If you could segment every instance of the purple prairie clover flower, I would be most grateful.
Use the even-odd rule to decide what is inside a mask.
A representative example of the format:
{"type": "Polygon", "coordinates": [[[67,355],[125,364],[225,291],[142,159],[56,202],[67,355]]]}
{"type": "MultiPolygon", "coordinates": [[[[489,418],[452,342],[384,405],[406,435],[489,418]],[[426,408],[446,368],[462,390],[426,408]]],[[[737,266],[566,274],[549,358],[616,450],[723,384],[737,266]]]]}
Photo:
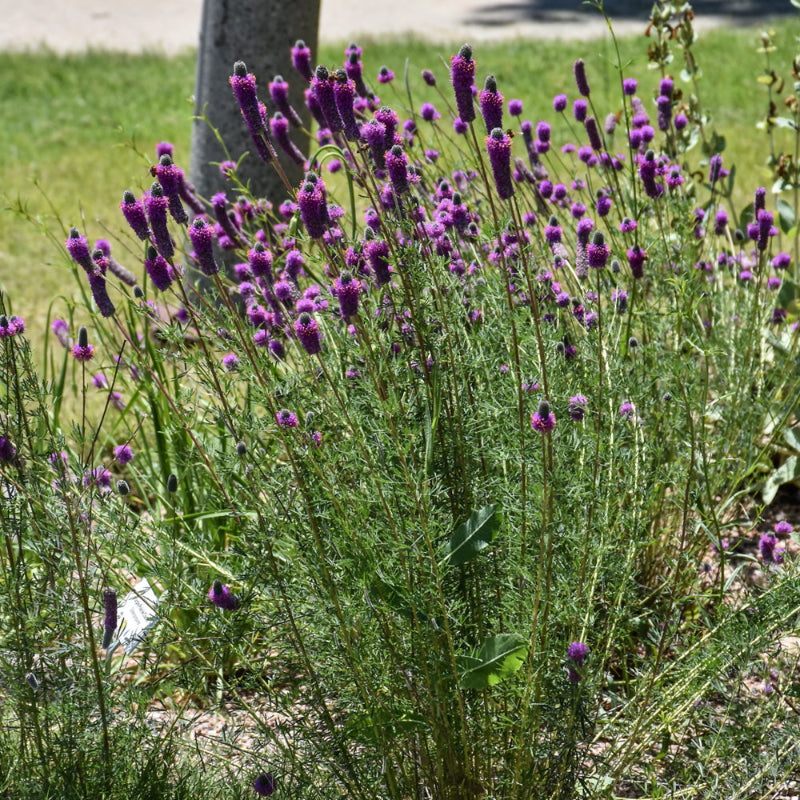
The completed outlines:
{"type": "Polygon", "coordinates": [[[134,286],[137,282],[136,276],[124,267],[112,256],[110,243],[105,239],[98,239],[95,243],[95,249],[101,251],[105,257],[104,266],[104,272],[106,268],[121,281],[129,286],[134,286]]]}
{"type": "Polygon", "coordinates": [[[182,204],[181,199],[180,189],[184,179],[184,172],[174,164],[170,155],[165,152],[154,167],[156,177],[163,190],[163,194],[167,197],[169,211],[175,221],[179,224],[184,224],[188,222],[188,216],[182,204]]]}
{"type": "Polygon", "coordinates": [[[684,178],[680,171],[680,167],[674,164],[667,173],[666,182],[670,189],[675,189],[684,183],[684,178]]]}
{"type": "Polygon", "coordinates": [[[216,261],[213,253],[214,231],[212,227],[203,216],[197,216],[192,221],[187,230],[191,244],[194,249],[194,256],[203,274],[210,277],[219,272],[219,266],[216,261]]]}
{"type": "Polygon", "coordinates": [[[768,288],[773,291],[775,291],[780,288],[781,284],[781,279],[771,275],[768,279],[768,288]]]}
{"type": "Polygon", "coordinates": [[[318,65],[312,79],[310,88],[314,95],[320,107],[328,129],[333,133],[343,130],[343,124],[337,106],[334,93],[334,87],[328,69],[323,65],[318,65]]]}
{"type": "Polygon", "coordinates": [[[503,98],[502,94],[498,91],[496,80],[493,75],[488,75],[485,81],[484,89],[479,92],[479,104],[484,121],[486,125],[487,134],[490,134],[496,128],[502,128],[503,98]]]}
{"type": "Polygon", "coordinates": [[[523,101],[519,99],[510,99],[508,105],[509,116],[520,116],[522,112],[523,108],[523,101]]]}
{"type": "Polygon", "coordinates": [[[573,114],[576,121],[582,123],[586,120],[588,108],[588,105],[586,101],[582,99],[575,99],[573,106],[573,114]]]}
{"type": "Polygon", "coordinates": [[[674,126],[677,131],[681,131],[686,128],[688,122],[688,118],[682,113],[678,113],[675,117],[674,122],[674,126]]]}
{"type": "Polygon", "coordinates": [[[709,181],[713,188],[714,185],[719,178],[723,176],[721,175],[722,165],[722,155],[716,154],[711,156],[709,163],[709,181]]]}
{"type": "Polygon", "coordinates": [[[25,326],[23,318],[13,315],[9,317],[4,314],[0,314],[0,339],[13,337],[24,332],[25,326]]]}
{"type": "Polygon", "coordinates": [[[114,456],[117,462],[122,465],[126,465],[133,459],[134,455],[132,449],[128,444],[116,446],[113,450],[114,456]]]}
{"type": "Polygon", "coordinates": [[[545,237],[548,243],[552,246],[561,243],[562,239],[562,229],[558,223],[558,219],[554,215],[549,218],[548,224],[544,228],[545,237]]]}
{"type": "Polygon", "coordinates": [[[584,125],[591,146],[594,151],[598,152],[603,150],[602,139],[594,116],[590,116],[586,118],[584,125]]]}
{"type": "Polygon", "coordinates": [[[588,400],[585,396],[579,394],[569,398],[569,416],[572,421],[583,421],[588,400]]]}
{"type": "Polygon", "coordinates": [[[723,235],[728,224],[728,216],[724,208],[720,207],[716,213],[714,231],[716,235],[723,235]]]}
{"type": "Polygon", "coordinates": [[[227,353],[222,359],[222,365],[226,371],[235,371],[239,366],[239,360],[238,356],[234,353],[227,353]]]}
{"type": "Polygon", "coordinates": [[[556,427],[556,420],[555,416],[552,412],[549,403],[545,400],[541,400],[536,411],[531,416],[531,425],[534,430],[543,435],[549,434],[556,427]]]}
{"type": "Polygon", "coordinates": [[[643,249],[640,246],[636,245],[627,251],[627,257],[633,277],[637,279],[641,278],[643,275],[643,265],[648,257],[647,251],[643,249]]]}
{"type": "Polygon", "coordinates": [[[302,269],[305,265],[305,260],[300,250],[292,249],[287,252],[285,256],[285,273],[289,278],[291,280],[296,283],[302,269]]]}
{"type": "Polygon", "coordinates": [[[345,60],[344,67],[348,78],[354,82],[358,94],[361,98],[366,99],[371,102],[374,98],[371,94],[363,79],[363,65],[360,59],[360,51],[351,51],[345,60]]]}
{"type": "Polygon", "coordinates": [[[760,537],[759,544],[759,549],[763,560],[765,564],[774,564],[779,565],[783,563],[783,557],[786,549],[778,546],[779,542],[777,538],[774,534],[766,533],[760,537]]]}
{"type": "Polygon", "coordinates": [[[644,157],[639,164],[639,175],[645,190],[647,196],[654,199],[659,197],[664,189],[656,183],[655,178],[658,171],[658,164],[653,150],[647,150],[644,157]]]}
{"type": "Polygon", "coordinates": [[[755,190],[754,201],[754,212],[756,216],[760,210],[765,208],[766,193],[766,189],[764,187],[760,187],[755,190]]]}
{"type": "Polygon", "coordinates": [[[773,214],[765,209],[760,209],[757,215],[758,231],[757,248],[762,251],[766,250],[770,236],[772,236],[773,224],[774,218],[773,214]]]}
{"type": "Polygon", "coordinates": [[[10,463],[15,460],[17,453],[16,449],[10,440],[4,436],[0,436],[0,462],[10,463]]]}
{"type": "Polygon", "coordinates": [[[571,213],[572,217],[579,220],[586,214],[586,206],[582,203],[578,202],[574,202],[571,207],[571,213]]]}
{"type": "Polygon", "coordinates": [[[291,51],[291,55],[293,66],[302,77],[308,82],[312,81],[313,75],[311,67],[311,51],[303,40],[297,40],[291,51]]]}
{"type": "Polygon", "coordinates": [[[238,60],[234,65],[229,81],[239,106],[247,128],[259,156],[266,163],[271,163],[272,155],[268,144],[266,128],[259,106],[255,76],[247,71],[246,63],[238,60]]]}
{"type": "Polygon", "coordinates": [[[397,127],[399,123],[399,118],[394,110],[388,106],[381,106],[375,113],[375,118],[384,125],[385,129],[384,138],[384,149],[389,150],[395,143],[395,135],[397,127]]]}
{"type": "Polygon", "coordinates": [[[781,324],[786,319],[787,315],[787,310],[780,308],[776,308],[772,310],[771,323],[775,325],[781,324]]]}
{"type": "Polygon", "coordinates": [[[612,135],[615,131],[618,120],[617,115],[613,112],[608,114],[604,122],[604,130],[607,135],[612,135]]]}
{"type": "Polygon", "coordinates": [[[113,316],[115,312],[115,308],[108,294],[106,280],[104,276],[99,272],[88,275],[88,279],[93,298],[98,309],[102,316],[106,318],[113,316]]]}
{"type": "Polygon", "coordinates": [[[256,278],[265,278],[268,284],[273,284],[273,275],[272,271],[273,257],[272,253],[260,242],[256,242],[252,249],[248,251],[248,263],[253,276],[256,278]]]}
{"type": "Polygon", "coordinates": [[[132,191],[126,190],[123,194],[123,198],[120,207],[128,223],[138,238],[142,240],[148,240],[150,233],[149,228],[142,200],[136,198],[132,191]]]}
{"type": "Polygon", "coordinates": [[[101,490],[110,490],[111,486],[111,474],[109,470],[102,466],[100,466],[86,472],[83,477],[84,484],[88,487],[95,486],[101,490]]]}
{"type": "MultiPolygon", "coordinates": [[[[364,243],[363,251],[372,271],[378,286],[382,286],[388,283],[391,279],[389,259],[389,247],[387,242],[383,240],[375,238],[373,233],[373,237],[368,237],[364,243]]],[[[368,231],[372,232],[371,227],[368,231]]]]}
{"type": "Polygon", "coordinates": [[[590,89],[586,75],[585,64],[584,59],[579,59],[574,62],[573,69],[576,85],[579,93],[585,97],[589,97],[590,93],[590,89]]]}
{"type": "Polygon", "coordinates": [[[360,134],[370,148],[370,152],[376,169],[381,170],[385,169],[386,133],[386,126],[377,119],[374,118],[361,126],[360,134]]]}
{"type": "Polygon", "coordinates": [[[434,105],[426,102],[421,105],[420,112],[420,117],[427,122],[433,122],[441,117],[440,113],[436,109],[434,105]]]}
{"type": "Polygon", "coordinates": [[[295,428],[299,426],[299,423],[297,415],[287,409],[281,409],[276,414],[276,420],[279,427],[284,428],[295,428]]]}
{"type": "Polygon", "coordinates": [[[359,296],[361,289],[360,283],[350,273],[345,271],[334,281],[333,293],[339,301],[341,313],[343,317],[348,318],[356,314],[358,309],[359,296]]]}
{"type": "Polygon", "coordinates": [[[312,88],[310,87],[304,91],[305,104],[312,116],[319,126],[320,130],[317,134],[318,140],[323,130],[327,132],[327,124],[320,105],[312,88]]]}
{"type": "Polygon", "coordinates": [[[621,404],[619,411],[620,417],[624,420],[631,420],[635,418],[636,412],[634,405],[630,401],[626,401],[621,404]]]}
{"type": "Polygon", "coordinates": [[[567,94],[559,94],[554,97],[553,102],[553,107],[556,112],[559,113],[563,112],[566,108],[567,104],[567,94]]]}
{"type": "Polygon", "coordinates": [[[88,275],[94,273],[97,269],[95,264],[91,257],[90,251],[86,237],[81,235],[77,228],[72,227],[66,240],[65,245],[68,252],[72,259],[83,268],[88,275]]]}
{"type": "Polygon", "coordinates": [[[294,330],[301,344],[308,354],[313,356],[321,352],[321,336],[319,326],[315,319],[308,312],[302,312],[294,323],[294,330]]]}
{"type": "Polygon", "coordinates": [[[738,276],[739,281],[744,284],[749,284],[754,278],[753,274],[750,270],[745,268],[746,269],[741,270],[738,276]]]}
{"type": "Polygon", "coordinates": [[[377,77],[378,83],[382,84],[386,84],[394,80],[395,75],[393,71],[384,65],[380,67],[377,77]]]}
{"type": "Polygon", "coordinates": [[[579,671],[583,666],[588,654],[588,648],[583,642],[571,642],[567,650],[567,670],[570,683],[575,684],[579,683],[581,679],[579,671]]]}
{"type": "Polygon", "coordinates": [[[537,122],[536,129],[536,133],[537,139],[543,142],[549,142],[551,135],[551,127],[546,121],[542,120],[537,122]]]}
{"type": "Polygon", "coordinates": [[[169,202],[164,195],[161,185],[156,182],[151,185],[150,191],[145,197],[144,203],[156,248],[164,258],[169,259],[174,255],[174,245],[168,229],[168,222],[167,213],[169,202]]]}
{"type": "Polygon", "coordinates": [[[497,192],[501,200],[509,199],[515,192],[510,170],[511,146],[511,139],[497,126],[491,132],[486,141],[488,153],[497,192]]]}
{"type": "Polygon", "coordinates": [[[268,85],[271,98],[276,107],[289,121],[294,127],[302,127],[302,121],[295,109],[290,105],[288,95],[289,89],[289,85],[281,75],[276,75],[268,85]]]}
{"type": "Polygon", "coordinates": [[[285,356],[285,349],[284,345],[282,341],[278,339],[271,339],[268,345],[271,355],[278,360],[283,360],[285,356]]]}
{"type": "Polygon", "coordinates": [[[315,183],[306,180],[298,191],[297,200],[301,219],[309,235],[313,239],[321,238],[327,229],[328,218],[326,200],[324,192],[324,187],[321,180],[317,178],[315,183]]]}
{"type": "Polygon", "coordinates": [[[144,264],[147,273],[156,289],[160,291],[166,291],[172,283],[174,278],[174,272],[172,266],[152,247],[147,247],[147,255],[144,264]]]}
{"type": "Polygon", "coordinates": [[[254,785],[254,789],[259,796],[268,796],[272,795],[275,789],[275,782],[271,773],[261,773],[255,780],[254,785]]]}
{"type": "Polygon", "coordinates": [[[224,584],[218,579],[213,582],[208,594],[208,599],[216,606],[224,610],[234,610],[238,608],[239,604],[239,600],[231,591],[229,586],[224,584]]]}
{"type": "Polygon", "coordinates": [[[104,628],[101,648],[107,649],[110,645],[117,627],[117,594],[115,590],[106,587],[103,592],[104,618],[104,628]]]}
{"type": "Polygon", "coordinates": [[[473,101],[473,89],[476,64],[472,57],[472,48],[466,43],[451,59],[451,81],[453,86],[459,119],[466,124],[472,122],[476,117],[473,101]]]}
{"type": "Polygon", "coordinates": [[[174,152],[174,143],[163,141],[156,144],[156,155],[159,160],[161,156],[166,154],[172,157],[174,152]]]}
{"type": "Polygon", "coordinates": [[[408,175],[408,159],[400,145],[394,145],[385,156],[385,161],[388,174],[395,195],[402,195],[410,190],[408,175]]]}
{"type": "Polygon", "coordinates": [[[605,242],[603,234],[599,231],[595,231],[591,241],[587,246],[587,253],[589,266],[594,269],[605,268],[610,254],[610,248],[605,242]]]}
{"type": "Polygon", "coordinates": [[[289,120],[279,111],[274,114],[269,123],[270,127],[270,133],[284,153],[296,164],[302,166],[305,162],[305,157],[298,147],[294,144],[289,135],[289,120]]]}
{"type": "Polygon", "coordinates": [[[424,81],[427,85],[432,87],[436,85],[436,79],[434,73],[429,69],[423,69],[421,74],[424,81]]]}
{"type": "Polygon", "coordinates": [[[553,196],[555,200],[560,201],[564,200],[567,196],[568,192],[567,187],[562,183],[556,183],[553,189],[553,196]]]}
{"type": "Polygon", "coordinates": [[[608,215],[612,206],[612,198],[602,189],[597,192],[596,202],[595,205],[598,216],[603,217],[608,215]]]}
{"type": "Polygon", "coordinates": [[[51,329],[58,340],[62,347],[67,348],[69,345],[69,328],[67,323],[63,319],[57,318],[52,322],[51,329]]]}
{"type": "Polygon", "coordinates": [[[453,122],[453,127],[455,134],[462,135],[466,133],[468,129],[468,123],[464,121],[461,117],[456,117],[453,122]]]}
{"type": "Polygon", "coordinates": [[[793,533],[793,527],[789,522],[781,521],[776,523],[774,527],[775,534],[780,535],[787,535],[793,533]]]}
{"type": "Polygon", "coordinates": [[[279,280],[274,284],[272,288],[276,298],[282,303],[287,306],[291,304],[294,298],[294,290],[292,285],[290,282],[283,280],[279,280]]]}
{"type": "Polygon", "coordinates": [[[791,265],[791,254],[784,252],[779,252],[771,261],[772,267],[777,270],[785,270],[791,265]]]}
{"type": "Polygon", "coordinates": [[[215,219],[224,233],[236,247],[241,246],[241,235],[239,231],[228,213],[228,202],[225,192],[219,192],[214,194],[211,200],[212,209],[215,219]]]}
{"type": "Polygon", "coordinates": [[[637,80],[633,78],[627,78],[623,80],[623,91],[626,96],[631,96],[635,95],[637,88],[637,80]]]}
{"type": "Polygon", "coordinates": [[[345,69],[339,69],[334,74],[333,87],[334,100],[341,120],[346,138],[352,141],[357,141],[360,136],[360,129],[355,117],[354,106],[356,91],[355,83],[347,77],[345,69]]]}

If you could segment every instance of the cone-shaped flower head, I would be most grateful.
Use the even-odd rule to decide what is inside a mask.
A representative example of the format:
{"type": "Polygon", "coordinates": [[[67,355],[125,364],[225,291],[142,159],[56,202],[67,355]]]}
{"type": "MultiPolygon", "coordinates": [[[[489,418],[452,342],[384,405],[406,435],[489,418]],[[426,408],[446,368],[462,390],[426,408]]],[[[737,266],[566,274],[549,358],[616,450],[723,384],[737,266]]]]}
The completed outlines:
{"type": "Polygon", "coordinates": [[[476,66],[472,56],[472,48],[466,43],[460,49],[458,53],[451,58],[451,79],[454,90],[458,114],[462,122],[469,123],[475,119],[475,113],[472,90],[473,86],[476,66]]]}
{"type": "Polygon", "coordinates": [[[115,308],[108,294],[107,289],[106,280],[102,273],[98,270],[97,272],[93,273],[88,276],[89,283],[93,298],[102,316],[106,318],[113,316],[115,312],[115,308]]]}
{"type": "Polygon", "coordinates": [[[591,241],[587,246],[588,263],[591,268],[598,269],[605,267],[610,254],[610,248],[605,242],[603,234],[599,231],[595,231],[591,241]]]}
{"type": "Polygon", "coordinates": [[[486,78],[484,88],[479,95],[479,103],[482,115],[485,121],[487,134],[489,134],[496,128],[502,128],[503,102],[503,95],[498,91],[495,77],[491,75],[486,78]]]}
{"type": "Polygon", "coordinates": [[[292,62],[294,67],[307,82],[311,81],[313,77],[311,65],[311,51],[303,40],[297,40],[291,51],[292,62]]]}
{"type": "Polygon", "coordinates": [[[409,191],[408,172],[408,159],[400,145],[394,145],[385,156],[385,162],[391,184],[396,195],[400,195],[409,191]]]}
{"type": "Polygon", "coordinates": [[[122,212],[135,234],[142,240],[147,240],[150,232],[142,200],[136,198],[132,191],[126,190],[123,195],[123,199],[120,205],[122,212]]]}
{"type": "Polygon", "coordinates": [[[168,221],[167,212],[169,203],[160,184],[156,182],[152,184],[150,191],[145,198],[145,205],[156,248],[164,258],[169,259],[174,255],[174,245],[168,229],[168,221]]]}
{"type": "Polygon", "coordinates": [[[259,796],[269,796],[273,794],[275,789],[275,784],[274,779],[271,773],[263,773],[256,778],[254,784],[254,789],[259,796]]]}
{"type": "Polygon", "coordinates": [[[265,278],[269,284],[273,284],[273,275],[272,271],[273,257],[271,251],[267,250],[261,242],[256,242],[252,249],[248,253],[248,262],[253,276],[257,278],[265,278]]]}
{"type": "Polygon", "coordinates": [[[78,339],[72,349],[72,355],[76,360],[85,362],[91,360],[94,356],[94,347],[88,341],[88,331],[83,325],[79,329],[78,339]]]}
{"type": "Polygon", "coordinates": [[[357,141],[360,136],[359,126],[355,118],[354,103],[356,90],[354,82],[348,78],[345,69],[340,69],[335,72],[333,87],[335,103],[343,124],[345,136],[352,141],[357,141]]]}
{"type": "Polygon", "coordinates": [[[315,319],[308,312],[303,312],[298,317],[294,325],[295,332],[301,344],[309,355],[317,355],[321,350],[321,336],[319,326],[315,319]]]}
{"type": "Polygon", "coordinates": [[[313,92],[325,118],[327,128],[333,133],[343,130],[343,124],[336,103],[334,91],[334,84],[327,69],[324,65],[319,65],[316,69],[310,87],[313,92]]]}
{"type": "Polygon", "coordinates": [[[276,75],[273,80],[268,85],[271,98],[277,109],[289,120],[291,124],[297,127],[302,127],[302,120],[289,102],[288,94],[289,90],[289,84],[285,81],[281,75],[276,75]]]}
{"type": "Polygon", "coordinates": [[[166,260],[152,247],[147,247],[147,255],[144,264],[147,273],[156,289],[160,291],[165,291],[171,285],[174,278],[174,273],[172,268],[166,260]]]}
{"type": "Polygon", "coordinates": [[[96,265],[92,259],[86,237],[81,235],[77,228],[74,227],[69,230],[69,235],[65,243],[66,248],[72,259],[82,267],[88,275],[96,272],[96,265]]]}
{"type": "Polygon", "coordinates": [[[188,228],[188,235],[194,251],[194,256],[203,274],[207,276],[211,276],[219,272],[219,267],[215,260],[213,251],[214,231],[203,216],[196,216],[188,228]]]}
{"type": "Polygon", "coordinates": [[[345,271],[335,280],[333,292],[339,301],[341,313],[343,317],[348,318],[356,314],[358,309],[358,305],[361,288],[359,281],[354,278],[350,273],[345,271]]]}
{"type": "Polygon", "coordinates": [[[181,202],[181,187],[183,183],[183,171],[174,164],[170,155],[164,152],[155,168],[155,173],[158,181],[168,201],[169,212],[177,223],[184,224],[188,221],[188,216],[181,202]]]}
{"type": "Polygon", "coordinates": [[[377,119],[373,118],[360,127],[360,135],[367,143],[376,169],[383,170],[385,167],[385,150],[386,128],[384,124],[377,119]]]}
{"type": "Polygon", "coordinates": [[[328,218],[326,202],[322,181],[318,179],[313,183],[307,179],[303,184],[297,194],[297,201],[302,221],[310,237],[315,239],[322,237],[327,228],[328,218]]]}
{"type": "Polygon", "coordinates": [[[216,606],[224,610],[235,610],[239,605],[239,600],[231,591],[228,585],[222,584],[221,580],[215,580],[209,590],[208,595],[211,602],[216,606]]]}
{"type": "Polygon", "coordinates": [[[102,643],[102,648],[107,649],[111,643],[115,631],[117,627],[117,594],[115,590],[106,587],[103,593],[104,615],[104,629],[102,643]]]}
{"type": "Polygon", "coordinates": [[[278,110],[270,120],[270,133],[280,147],[290,158],[295,163],[301,166],[305,163],[305,157],[289,136],[289,121],[283,113],[278,110]]]}
{"type": "Polygon", "coordinates": [[[590,89],[586,75],[586,69],[583,59],[579,59],[574,62],[573,68],[576,85],[580,94],[585,97],[589,97],[590,93],[590,89]]]}
{"type": "Polygon", "coordinates": [[[238,61],[234,63],[233,73],[229,80],[249,132],[254,143],[258,154],[266,164],[272,161],[272,156],[269,146],[265,124],[259,106],[255,76],[247,71],[246,62],[238,61]]]}
{"type": "Polygon", "coordinates": [[[627,251],[627,258],[634,278],[638,279],[643,276],[643,265],[648,256],[647,251],[637,245],[627,251]]]}
{"type": "Polygon", "coordinates": [[[514,189],[510,166],[511,152],[511,139],[499,128],[494,128],[486,140],[490,163],[496,188],[500,199],[505,200],[510,198],[514,193],[514,189]]]}
{"type": "Polygon", "coordinates": [[[531,415],[531,425],[534,430],[543,435],[549,434],[556,427],[556,420],[555,416],[552,412],[549,403],[545,400],[541,400],[536,411],[531,415]]]}

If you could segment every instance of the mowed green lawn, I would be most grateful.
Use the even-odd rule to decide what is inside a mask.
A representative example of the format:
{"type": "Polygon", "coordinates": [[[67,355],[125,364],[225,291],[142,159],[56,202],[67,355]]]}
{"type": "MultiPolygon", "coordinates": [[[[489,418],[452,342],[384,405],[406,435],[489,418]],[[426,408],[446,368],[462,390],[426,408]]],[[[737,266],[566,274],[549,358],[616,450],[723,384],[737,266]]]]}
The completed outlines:
{"type": "MultiPolygon", "coordinates": [[[[62,251],[57,248],[70,225],[78,225],[92,240],[125,226],[118,208],[123,190],[130,187],[139,194],[151,181],[147,168],[158,141],[173,141],[177,163],[187,167],[193,110],[194,52],[173,58],[151,55],[134,56],[94,52],[82,56],[58,57],[51,54],[0,54],[0,110],[4,157],[0,163],[0,196],[5,210],[0,216],[0,284],[16,312],[24,316],[34,345],[41,346],[48,313],[63,317],[67,304],[60,297],[75,297],[75,288],[62,251]]],[[[767,114],[767,89],[756,81],[765,68],[764,56],[757,53],[760,28],[717,31],[700,36],[695,51],[704,74],[699,84],[701,101],[711,117],[711,126],[726,137],[725,165],[736,163],[739,198],[745,198],[758,185],[771,185],[771,174],[764,164],[769,150],[768,138],[755,124],[767,114]]],[[[494,74],[506,99],[524,99],[523,119],[553,119],[552,96],[561,91],[575,97],[571,63],[579,56],[586,60],[594,101],[600,116],[620,108],[616,56],[609,40],[589,42],[515,42],[474,47],[480,85],[487,74],[494,74]]],[[[363,41],[366,78],[385,101],[397,108],[408,103],[403,79],[407,60],[409,81],[415,106],[429,100],[444,112],[443,100],[419,78],[422,68],[432,68],[445,95],[451,96],[446,65],[459,42],[448,48],[411,41],[363,41]],[[380,88],[374,79],[381,64],[387,64],[398,75],[393,85],[380,88]]],[[[640,79],[639,95],[649,104],[661,75],[647,68],[647,39],[640,37],[620,42],[626,74],[640,79]]],[[[776,25],[773,67],[789,81],[780,101],[791,89],[790,66],[797,49],[800,21],[791,17],[776,25]]],[[[331,66],[341,64],[344,45],[323,47],[318,60],[331,66]]],[[[778,131],[778,151],[795,149],[787,131],[778,131]]],[[[683,65],[679,49],[670,71],[677,77],[683,65]]],[[[678,79],[675,85],[686,92],[689,88],[678,79]]],[[[553,139],[561,145],[558,125],[553,139]]],[[[273,76],[257,76],[263,84],[273,76]]]]}

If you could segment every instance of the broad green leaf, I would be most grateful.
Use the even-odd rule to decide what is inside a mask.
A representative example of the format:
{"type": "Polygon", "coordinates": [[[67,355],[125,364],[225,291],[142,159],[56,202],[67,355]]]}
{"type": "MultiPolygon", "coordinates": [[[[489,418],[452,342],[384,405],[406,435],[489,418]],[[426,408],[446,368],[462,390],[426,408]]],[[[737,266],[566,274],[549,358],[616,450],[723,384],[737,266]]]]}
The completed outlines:
{"type": "Polygon", "coordinates": [[[485,640],[474,657],[468,657],[470,666],[463,674],[461,680],[461,687],[465,689],[482,689],[495,685],[509,677],[519,670],[527,653],[528,643],[526,639],[518,634],[499,634],[485,640]]]}
{"type": "Polygon", "coordinates": [[[795,456],[791,456],[781,467],[771,473],[767,479],[762,490],[762,496],[763,502],[767,505],[771,503],[781,485],[796,480],[800,477],[800,460],[795,456]]]}
{"type": "Polygon", "coordinates": [[[795,209],[787,202],[781,198],[777,198],[776,202],[779,215],[779,225],[784,234],[788,234],[795,222],[795,209]]]}
{"type": "Polygon", "coordinates": [[[797,126],[794,120],[790,118],[784,117],[774,117],[769,120],[778,127],[783,128],[788,128],[795,131],[797,130],[797,126]]]}
{"type": "Polygon", "coordinates": [[[501,516],[497,505],[490,505],[473,511],[469,519],[456,529],[446,547],[444,560],[454,567],[465,563],[475,557],[491,543],[501,523],[501,516]]]}
{"type": "Polygon", "coordinates": [[[791,428],[784,431],[783,438],[787,445],[795,450],[800,454],[800,433],[796,430],[791,428]]]}

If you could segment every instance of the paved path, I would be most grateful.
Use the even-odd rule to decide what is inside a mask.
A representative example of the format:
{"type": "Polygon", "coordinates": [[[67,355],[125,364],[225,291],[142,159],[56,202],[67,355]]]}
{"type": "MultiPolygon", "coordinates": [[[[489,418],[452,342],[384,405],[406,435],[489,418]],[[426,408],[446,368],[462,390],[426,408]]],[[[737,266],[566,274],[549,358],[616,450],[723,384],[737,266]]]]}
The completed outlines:
{"type": "MultiPolygon", "coordinates": [[[[322,41],[341,42],[369,37],[410,33],[440,42],[482,41],[513,38],[568,39],[601,37],[608,32],[598,13],[578,0],[322,0],[320,34],[322,41]]],[[[33,49],[42,44],[57,52],[79,52],[89,47],[134,52],[149,49],[171,53],[196,46],[202,0],[14,0],[0,0],[0,49],[33,49]]],[[[788,0],[696,0],[698,30],[719,24],[758,23],[775,14],[797,14],[788,0]]],[[[606,0],[605,6],[614,19],[617,33],[641,33],[652,3],[647,0],[606,0]]]]}

